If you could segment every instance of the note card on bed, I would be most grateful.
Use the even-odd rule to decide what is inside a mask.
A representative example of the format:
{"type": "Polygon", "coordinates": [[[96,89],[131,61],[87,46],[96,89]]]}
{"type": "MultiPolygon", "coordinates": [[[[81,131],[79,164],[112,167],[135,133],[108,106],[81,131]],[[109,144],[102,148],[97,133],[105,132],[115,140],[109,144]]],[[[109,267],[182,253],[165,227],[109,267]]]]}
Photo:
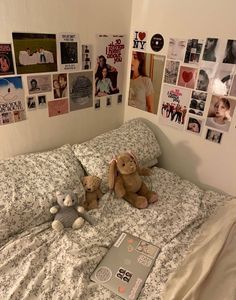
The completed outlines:
{"type": "Polygon", "coordinates": [[[104,286],[112,291],[122,298],[129,300],[136,300],[154,263],[156,258],[160,251],[160,248],[128,233],[122,232],[113,245],[92,274],[91,279],[92,280],[104,286]]]}

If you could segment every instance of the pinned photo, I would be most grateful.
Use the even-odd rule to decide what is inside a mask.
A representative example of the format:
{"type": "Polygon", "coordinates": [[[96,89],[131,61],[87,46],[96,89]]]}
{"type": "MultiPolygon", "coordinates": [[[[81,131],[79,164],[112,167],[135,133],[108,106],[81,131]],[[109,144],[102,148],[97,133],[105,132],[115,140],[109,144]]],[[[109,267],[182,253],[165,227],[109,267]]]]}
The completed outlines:
{"type": "Polygon", "coordinates": [[[228,40],[227,43],[225,51],[225,56],[223,60],[223,63],[234,64],[236,64],[236,40],[228,40]]]}
{"type": "Polygon", "coordinates": [[[15,73],[14,70],[13,58],[11,44],[0,44],[0,76],[6,75],[10,75],[15,73]]]}
{"type": "Polygon", "coordinates": [[[92,68],[92,60],[91,62],[92,54],[92,45],[82,45],[82,68],[83,70],[87,70],[92,68]]]}
{"type": "Polygon", "coordinates": [[[51,75],[36,75],[34,76],[28,76],[27,78],[28,90],[29,94],[35,94],[40,93],[51,92],[52,88],[51,81],[51,75]]]}
{"type": "Polygon", "coordinates": [[[178,81],[178,85],[181,86],[188,88],[194,89],[195,84],[197,75],[197,70],[198,69],[189,67],[181,66],[180,69],[178,81]]]}
{"type": "Polygon", "coordinates": [[[187,45],[187,47],[184,60],[185,63],[189,63],[196,64],[199,62],[202,49],[203,44],[203,40],[193,39],[189,39],[187,45]]]}
{"type": "Polygon", "coordinates": [[[219,96],[213,95],[211,101],[208,113],[206,124],[208,126],[221,131],[228,131],[230,127],[231,122],[235,107],[236,102],[235,100],[219,96]]]}
{"type": "Polygon", "coordinates": [[[218,38],[207,38],[206,41],[205,45],[202,59],[206,61],[216,62],[217,58],[217,50],[219,45],[218,38]]]}
{"type": "Polygon", "coordinates": [[[101,107],[100,98],[98,98],[96,99],[95,100],[94,108],[96,109],[99,109],[101,107]]]}
{"type": "Polygon", "coordinates": [[[117,104],[121,104],[122,102],[122,97],[123,99],[122,94],[121,94],[117,96],[117,104]]]}
{"type": "Polygon", "coordinates": [[[209,129],[208,128],[206,136],[206,140],[216,143],[220,144],[222,139],[223,133],[215,130],[209,129]]]}
{"type": "Polygon", "coordinates": [[[172,59],[176,60],[183,61],[185,53],[187,41],[185,39],[181,39],[171,38],[169,40],[169,44],[167,56],[168,59],[172,59]]]}
{"type": "Polygon", "coordinates": [[[207,97],[207,93],[197,91],[193,91],[191,97],[191,99],[189,107],[189,113],[198,115],[199,116],[203,116],[203,114],[205,107],[205,102],[207,97]]]}
{"type": "Polygon", "coordinates": [[[46,108],[47,107],[46,103],[47,105],[46,96],[47,95],[41,95],[39,96],[38,97],[38,108],[46,108]]]}
{"type": "Polygon", "coordinates": [[[52,117],[68,113],[69,111],[68,99],[60,99],[58,100],[53,100],[48,102],[48,107],[49,117],[52,117]]]}
{"type": "Polygon", "coordinates": [[[54,99],[63,98],[64,98],[68,97],[68,93],[67,78],[67,74],[65,73],[61,73],[59,74],[53,74],[53,93],[54,99]]]}
{"type": "Polygon", "coordinates": [[[234,65],[226,64],[221,64],[219,67],[214,79],[212,87],[212,91],[214,94],[223,95],[229,95],[233,79],[234,69],[234,65]]]}
{"type": "Polygon", "coordinates": [[[106,106],[111,106],[112,102],[112,101],[111,97],[107,97],[106,100],[106,106]]]}

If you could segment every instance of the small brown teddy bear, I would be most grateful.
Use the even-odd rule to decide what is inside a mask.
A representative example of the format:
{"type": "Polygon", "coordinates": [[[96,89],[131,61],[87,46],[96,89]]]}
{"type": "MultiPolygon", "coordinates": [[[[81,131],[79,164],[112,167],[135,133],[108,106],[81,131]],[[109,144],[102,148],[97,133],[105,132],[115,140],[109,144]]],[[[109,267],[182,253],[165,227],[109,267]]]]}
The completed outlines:
{"type": "Polygon", "coordinates": [[[103,195],[100,189],[101,180],[99,177],[90,175],[91,176],[84,176],[82,179],[82,183],[84,187],[86,193],[85,197],[85,201],[83,205],[83,206],[87,211],[98,207],[98,201],[102,196],[103,195]]]}
{"type": "Polygon", "coordinates": [[[110,189],[115,191],[117,197],[126,199],[130,203],[135,207],[141,209],[147,207],[149,203],[157,202],[158,198],[157,193],[150,191],[140,176],[147,176],[151,173],[149,169],[145,168],[140,168],[138,165],[137,160],[133,154],[129,152],[125,152],[120,154],[113,159],[110,164],[109,167],[108,184],[110,189]]]}

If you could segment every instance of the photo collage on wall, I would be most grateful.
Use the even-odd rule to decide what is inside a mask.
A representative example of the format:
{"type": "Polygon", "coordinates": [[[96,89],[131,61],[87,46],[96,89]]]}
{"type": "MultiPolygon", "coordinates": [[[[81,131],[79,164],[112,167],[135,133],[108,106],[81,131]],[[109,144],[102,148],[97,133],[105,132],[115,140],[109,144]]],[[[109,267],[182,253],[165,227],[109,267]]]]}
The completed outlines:
{"type": "Polygon", "coordinates": [[[165,56],[145,52],[147,41],[147,31],[134,31],[133,46],[131,57],[131,69],[128,105],[147,112],[158,114],[158,120],[161,124],[171,126],[179,130],[189,132],[195,135],[204,137],[205,139],[219,144],[222,142],[224,134],[228,132],[231,128],[232,119],[235,119],[236,91],[236,40],[223,40],[213,37],[208,37],[204,39],[191,38],[191,39],[170,38],[167,47],[167,55],[165,56]],[[153,66],[151,57],[163,57],[163,65],[153,66]]]}
{"type": "Polygon", "coordinates": [[[27,119],[27,114],[42,108],[47,109],[49,117],[61,115],[74,111],[89,108],[97,109],[102,107],[101,102],[104,97],[106,107],[110,107],[113,102],[122,104],[124,62],[126,47],[125,35],[99,35],[96,40],[96,50],[97,60],[96,67],[93,62],[94,50],[94,45],[90,44],[81,44],[78,33],[59,33],[55,34],[43,33],[32,33],[12,32],[12,43],[0,44],[0,125],[13,123],[27,119]],[[104,57],[106,65],[103,67],[108,67],[107,76],[101,77],[103,71],[98,69],[99,56],[104,57]],[[109,90],[104,91],[106,85],[109,85],[109,90]],[[99,78],[95,78],[95,74],[99,74],[99,78]]]}

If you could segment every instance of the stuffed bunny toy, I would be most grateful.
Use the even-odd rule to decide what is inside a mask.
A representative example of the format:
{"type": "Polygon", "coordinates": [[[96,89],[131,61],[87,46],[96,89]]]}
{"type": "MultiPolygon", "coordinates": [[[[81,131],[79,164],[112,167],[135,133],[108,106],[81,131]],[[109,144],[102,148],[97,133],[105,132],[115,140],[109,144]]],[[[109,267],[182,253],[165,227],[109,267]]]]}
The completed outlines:
{"type": "Polygon", "coordinates": [[[150,175],[150,170],[146,168],[140,168],[138,165],[137,160],[133,154],[129,152],[125,152],[118,155],[111,161],[109,166],[108,183],[110,189],[115,191],[117,197],[126,199],[130,204],[137,208],[142,209],[147,207],[149,203],[157,202],[158,198],[157,194],[154,192],[149,190],[146,185],[142,180],[140,176],[146,176],[150,175]]]}
{"type": "Polygon", "coordinates": [[[93,226],[94,222],[90,216],[86,214],[85,210],[82,206],[78,206],[78,203],[77,190],[71,191],[73,190],[65,190],[63,191],[57,191],[55,194],[57,201],[58,205],[54,206],[50,208],[50,212],[55,215],[54,220],[52,223],[52,228],[57,231],[61,231],[65,228],[73,228],[74,230],[78,229],[82,227],[84,223],[84,219],[88,221],[93,226]]]}

